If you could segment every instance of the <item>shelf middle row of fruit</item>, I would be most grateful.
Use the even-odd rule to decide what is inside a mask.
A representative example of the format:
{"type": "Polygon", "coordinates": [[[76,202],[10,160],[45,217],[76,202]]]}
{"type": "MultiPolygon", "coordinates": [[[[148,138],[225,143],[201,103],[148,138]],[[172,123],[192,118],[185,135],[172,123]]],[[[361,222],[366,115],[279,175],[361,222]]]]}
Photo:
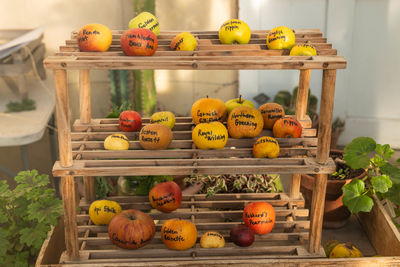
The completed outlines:
{"type": "Polygon", "coordinates": [[[267,30],[253,30],[248,44],[221,44],[217,31],[190,32],[197,38],[198,45],[194,51],[173,51],[170,47],[171,40],[180,32],[174,31],[161,32],[157,38],[158,42],[157,50],[153,56],[125,56],[121,50],[120,39],[124,31],[120,30],[112,31],[112,43],[107,52],[80,52],[77,40],[78,32],[72,32],[70,40],[66,40],[66,44],[60,47],[60,51],[53,56],[49,56],[44,63],[46,68],[55,69],[178,69],[182,70],[187,69],[197,70],[206,69],[324,69],[344,69],[346,65],[345,58],[337,56],[337,52],[318,29],[294,29],[295,35],[295,44],[309,43],[317,50],[317,56],[289,56],[289,50],[269,50],[266,44],[267,30]]]}

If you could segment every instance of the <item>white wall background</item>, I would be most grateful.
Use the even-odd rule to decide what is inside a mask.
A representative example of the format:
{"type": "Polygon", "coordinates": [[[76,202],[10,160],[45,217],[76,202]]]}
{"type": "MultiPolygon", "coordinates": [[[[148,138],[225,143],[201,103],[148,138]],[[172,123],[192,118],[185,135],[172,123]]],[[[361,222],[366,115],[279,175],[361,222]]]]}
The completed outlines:
{"type": "MultiPolygon", "coordinates": [[[[388,143],[393,147],[400,148],[400,109],[398,103],[400,96],[400,72],[396,63],[400,61],[400,55],[398,51],[400,46],[400,0],[304,0],[300,1],[292,0],[239,0],[239,18],[247,22],[252,30],[270,29],[276,26],[284,25],[294,28],[319,28],[338,51],[338,54],[344,56],[348,62],[347,69],[337,71],[334,117],[338,116],[346,120],[345,130],[340,139],[338,144],[345,144],[358,136],[369,136],[375,138],[378,143],[388,143]]],[[[292,90],[298,83],[299,71],[240,71],[239,76],[241,94],[250,99],[262,92],[272,97],[280,90],[292,90]]],[[[321,90],[321,77],[322,71],[312,71],[310,87],[313,94],[319,97],[321,90]]]]}

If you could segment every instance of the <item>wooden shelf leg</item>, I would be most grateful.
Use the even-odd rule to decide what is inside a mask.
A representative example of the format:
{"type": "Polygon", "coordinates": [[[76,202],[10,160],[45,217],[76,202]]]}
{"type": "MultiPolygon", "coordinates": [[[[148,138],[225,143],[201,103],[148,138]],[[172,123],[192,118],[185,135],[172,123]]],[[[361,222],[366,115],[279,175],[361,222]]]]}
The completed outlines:
{"type": "MultiPolygon", "coordinates": [[[[87,124],[91,122],[91,101],[90,97],[91,93],[90,80],[90,69],[84,69],[79,71],[79,75],[80,97],[80,122],[83,124],[87,124]]],[[[90,203],[95,200],[94,183],[94,177],[86,176],[83,177],[84,185],[84,197],[87,202],[90,203]]]]}
{"type": "MultiPolygon", "coordinates": [[[[298,87],[296,103],[296,116],[297,120],[304,120],[306,117],[308,101],[309,86],[311,74],[311,70],[300,70],[299,84],[298,87]]],[[[300,194],[301,174],[294,174],[291,176],[290,189],[290,198],[299,198],[300,194]]]]}
{"type": "MultiPolygon", "coordinates": [[[[56,105],[56,116],[58,133],[60,160],[60,164],[64,167],[72,166],[73,163],[72,158],[72,152],[69,107],[68,95],[67,78],[66,70],[54,70],[56,105]]],[[[74,176],[65,176],[61,177],[62,189],[62,196],[64,212],[64,222],[65,240],[67,253],[70,258],[75,259],[79,257],[78,239],[76,215],[75,188],[74,183],[74,176]]]]}
{"type": "MultiPolygon", "coordinates": [[[[324,70],[323,73],[322,87],[320,107],[320,113],[318,135],[318,144],[316,160],[321,164],[325,164],[329,157],[331,134],[332,115],[333,111],[334,97],[336,74],[336,70],[324,70]]],[[[314,184],[311,207],[310,222],[309,245],[309,249],[310,253],[318,253],[321,245],[322,226],[327,180],[327,174],[317,174],[314,184]]]]}
{"type": "Polygon", "coordinates": [[[323,215],[324,211],[325,197],[327,181],[327,174],[317,174],[314,183],[312,199],[311,206],[310,223],[309,244],[309,252],[312,253],[318,254],[320,251],[322,233],[323,215]]]}
{"type": "Polygon", "coordinates": [[[304,120],[306,116],[308,101],[309,87],[311,72],[311,70],[300,70],[300,74],[299,81],[297,96],[296,103],[296,116],[297,120],[304,120]]]}
{"type": "Polygon", "coordinates": [[[292,174],[290,184],[290,198],[298,199],[300,197],[300,193],[301,175],[299,174],[292,174]]]}

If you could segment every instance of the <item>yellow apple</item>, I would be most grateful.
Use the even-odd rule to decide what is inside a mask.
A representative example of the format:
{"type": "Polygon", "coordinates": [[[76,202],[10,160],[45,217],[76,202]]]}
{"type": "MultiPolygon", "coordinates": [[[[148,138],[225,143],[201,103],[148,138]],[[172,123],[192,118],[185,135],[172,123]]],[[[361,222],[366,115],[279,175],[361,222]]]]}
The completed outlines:
{"type": "Polygon", "coordinates": [[[175,117],[173,113],[169,111],[161,111],[153,114],[150,119],[150,123],[154,123],[163,124],[167,126],[172,130],[175,124],[175,117]]]}
{"type": "Polygon", "coordinates": [[[304,44],[296,45],[292,48],[290,52],[290,56],[316,56],[317,54],[316,50],[312,45],[305,43],[304,44]]]}
{"type": "Polygon", "coordinates": [[[254,108],[255,107],[253,103],[249,100],[243,99],[241,95],[240,94],[239,98],[232,99],[225,102],[226,109],[227,111],[228,116],[229,114],[234,108],[242,106],[246,106],[254,108]]]}
{"type": "Polygon", "coordinates": [[[191,33],[187,32],[182,32],[174,37],[171,42],[170,44],[170,48],[173,50],[180,51],[194,51],[197,46],[197,41],[196,39],[191,33]]]}
{"type": "Polygon", "coordinates": [[[104,148],[107,150],[128,150],[129,146],[129,141],[127,137],[123,134],[112,134],[107,137],[104,142],[104,148]]]}
{"type": "Polygon", "coordinates": [[[225,240],[223,236],[220,233],[212,231],[209,231],[202,235],[202,236],[200,240],[200,246],[203,248],[220,248],[225,246],[225,240]]]}
{"type": "Polygon", "coordinates": [[[151,30],[156,36],[158,36],[160,31],[159,26],[158,20],[157,19],[154,15],[148,12],[142,12],[129,21],[128,27],[129,29],[138,28],[143,28],[151,30]]]}
{"type": "Polygon", "coordinates": [[[278,26],[280,27],[276,27],[269,31],[269,32],[266,39],[266,43],[269,49],[291,49],[295,44],[295,35],[293,31],[289,28],[285,26],[278,26]]]}
{"type": "Polygon", "coordinates": [[[251,32],[250,28],[244,21],[237,19],[231,19],[222,24],[222,25],[219,30],[219,39],[222,44],[248,44],[250,40],[251,36],[251,32]]]}
{"type": "Polygon", "coordinates": [[[279,154],[280,148],[278,143],[277,140],[272,137],[265,136],[261,136],[263,137],[258,138],[256,142],[254,143],[253,148],[253,153],[254,157],[259,158],[267,158],[265,157],[271,158],[275,158],[279,156],[279,154]]]}

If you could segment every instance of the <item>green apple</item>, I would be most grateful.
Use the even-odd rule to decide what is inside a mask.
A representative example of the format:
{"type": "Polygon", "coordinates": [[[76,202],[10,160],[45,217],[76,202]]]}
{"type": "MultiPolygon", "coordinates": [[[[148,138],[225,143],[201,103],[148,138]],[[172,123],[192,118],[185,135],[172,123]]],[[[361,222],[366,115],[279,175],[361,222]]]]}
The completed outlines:
{"type": "Polygon", "coordinates": [[[128,25],[129,29],[136,28],[143,28],[151,30],[157,36],[158,36],[160,31],[159,26],[159,24],[157,18],[152,14],[148,12],[141,12],[141,13],[132,19],[130,20],[128,25]]]}
{"type": "Polygon", "coordinates": [[[225,102],[226,110],[228,115],[234,108],[244,106],[255,108],[254,104],[249,100],[243,99],[242,100],[241,94],[239,98],[232,99],[225,102]]]}

